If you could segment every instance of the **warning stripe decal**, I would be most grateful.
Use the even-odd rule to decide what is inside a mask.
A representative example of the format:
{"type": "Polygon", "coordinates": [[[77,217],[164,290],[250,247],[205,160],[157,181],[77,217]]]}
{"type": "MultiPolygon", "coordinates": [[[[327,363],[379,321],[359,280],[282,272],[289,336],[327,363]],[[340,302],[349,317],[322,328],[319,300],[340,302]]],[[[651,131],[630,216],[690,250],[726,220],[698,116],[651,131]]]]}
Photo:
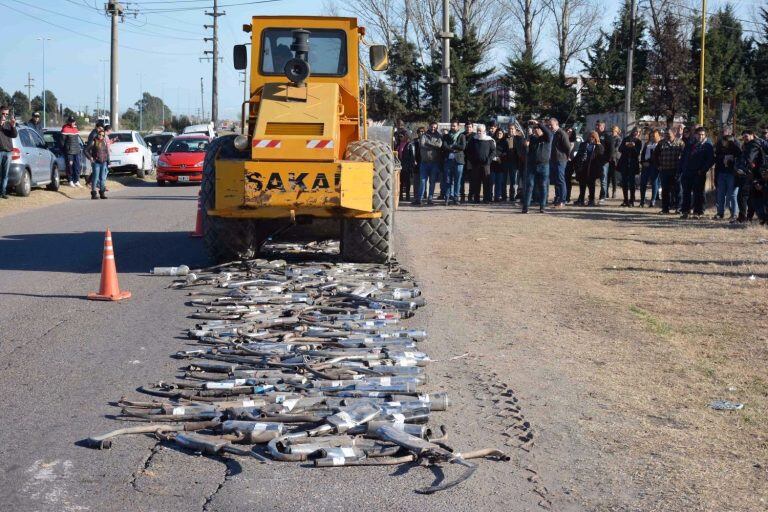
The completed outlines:
{"type": "Polygon", "coordinates": [[[264,140],[254,139],[251,145],[255,148],[281,148],[281,140],[264,140]]]}
{"type": "Polygon", "coordinates": [[[329,149],[334,147],[334,140],[309,140],[307,143],[306,148],[313,149],[329,149]]]}

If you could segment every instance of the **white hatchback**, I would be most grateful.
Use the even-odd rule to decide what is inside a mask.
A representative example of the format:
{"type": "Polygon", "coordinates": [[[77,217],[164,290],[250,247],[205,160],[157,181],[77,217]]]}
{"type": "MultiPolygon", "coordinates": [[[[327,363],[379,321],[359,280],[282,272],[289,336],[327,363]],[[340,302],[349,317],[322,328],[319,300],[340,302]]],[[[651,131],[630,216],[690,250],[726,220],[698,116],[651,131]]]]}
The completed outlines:
{"type": "Polygon", "coordinates": [[[118,171],[135,171],[138,177],[143,178],[146,174],[151,174],[154,169],[153,155],[148,145],[137,131],[133,131],[126,130],[112,132],[109,136],[112,141],[110,148],[110,161],[109,166],[110,170],[118,171]]]}

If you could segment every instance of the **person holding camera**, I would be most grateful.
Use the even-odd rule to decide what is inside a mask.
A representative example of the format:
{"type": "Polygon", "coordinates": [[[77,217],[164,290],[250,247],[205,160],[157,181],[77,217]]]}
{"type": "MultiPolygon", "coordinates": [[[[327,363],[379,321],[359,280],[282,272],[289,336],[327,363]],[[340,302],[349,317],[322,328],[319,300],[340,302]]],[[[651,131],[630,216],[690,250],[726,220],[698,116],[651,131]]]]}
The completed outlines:
{"type": "Polygon", "coordinates": [[[10,115],[9,107],[4,105],[0,107],[0,198],[7,199],[7,186],[9,175],[12,156],[13,144],[13,139],[18,136],[15,117],[10,115]]]}
{"type": "Polygon", "coordinates": [[[548,200],[551,149],[553,134],[546,124],[536,121],[529,121],[529,130],[527,160],[527,172],[522,213],[527,213],[533,198],[534,188],[537,192],[540,213],[545,213],[548,200]]]}

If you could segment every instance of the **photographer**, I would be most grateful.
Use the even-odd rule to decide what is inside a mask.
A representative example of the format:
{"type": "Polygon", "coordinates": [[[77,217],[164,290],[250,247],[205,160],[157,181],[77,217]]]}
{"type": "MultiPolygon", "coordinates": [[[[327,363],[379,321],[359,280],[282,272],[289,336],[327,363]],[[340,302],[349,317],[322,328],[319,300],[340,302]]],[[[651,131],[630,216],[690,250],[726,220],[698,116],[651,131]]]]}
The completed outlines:
{"type": "Polygon", "coordinates": [[[529,132],[527,158],[527,171],[522,213],[527,213],[533,198],[534,188],[537,192],[540,213],[545,213],[548,199],[550,162],[553,133],[545,124],[537,121],[529,121],[529,132]]]}
{"type": "Polygon", "coordinates": [[[7,185],[9,176],[13,145],[13,139],[18,136],[15,117],[10,116],[9,108],[4,105],[0,107],[0,198],[7,199],[7,185]]]}

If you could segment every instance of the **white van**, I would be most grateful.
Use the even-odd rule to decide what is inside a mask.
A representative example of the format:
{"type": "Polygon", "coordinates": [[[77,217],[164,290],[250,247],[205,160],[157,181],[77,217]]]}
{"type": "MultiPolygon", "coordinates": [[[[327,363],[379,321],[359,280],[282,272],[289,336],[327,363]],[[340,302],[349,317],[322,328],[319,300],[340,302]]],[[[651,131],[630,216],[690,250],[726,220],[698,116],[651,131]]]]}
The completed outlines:
{"type": "Polygon", "coordinates": [[[213,122],[206,124],[191,125],[183,129],[183,134],[202,134],[206,135],[212,139],[216,137],[213,122]]]}

